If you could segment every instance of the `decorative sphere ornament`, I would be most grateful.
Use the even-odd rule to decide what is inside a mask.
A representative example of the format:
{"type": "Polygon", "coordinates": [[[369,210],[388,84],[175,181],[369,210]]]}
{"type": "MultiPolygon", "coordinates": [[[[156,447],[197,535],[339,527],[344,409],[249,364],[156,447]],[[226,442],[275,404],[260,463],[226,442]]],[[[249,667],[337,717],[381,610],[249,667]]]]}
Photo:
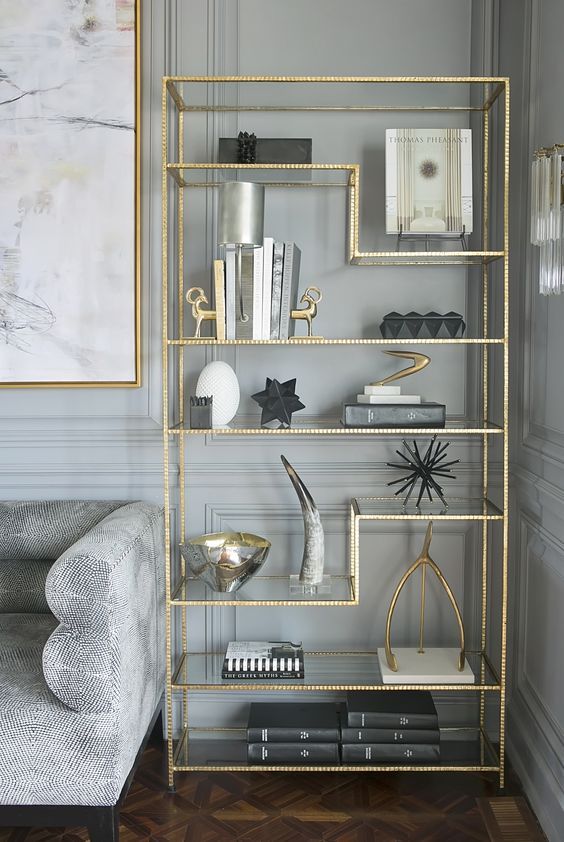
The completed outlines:
{"type": "Polygon", "coordinates": [[[212,396],[212,428],[227,426],[236,414],[240,400],[240,389],[236,374],[229,364],[222,361],[214,361],[205,366],[199,376],[196,387],[196,397],[212,396]]]}

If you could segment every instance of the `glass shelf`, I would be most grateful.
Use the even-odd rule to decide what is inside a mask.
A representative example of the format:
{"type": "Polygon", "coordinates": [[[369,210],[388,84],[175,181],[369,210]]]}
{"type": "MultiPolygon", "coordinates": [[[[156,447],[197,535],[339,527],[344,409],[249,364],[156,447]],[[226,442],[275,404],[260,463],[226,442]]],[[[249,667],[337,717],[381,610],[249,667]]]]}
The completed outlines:
{"type": "Polygon", "coordinates": [[[175,745],[174,765],[175,771],[239,771],[243,769],[257,771],[350,771],[359,772],[382,771],[436,771],[440,772],[459,771],[499,772],[499,759],[495,749],[486,735],[476,728],[441,728],[441,760],[435,764],[401,765],[377,764],[371,765],[357,764],[330,766],[278,766],[249,765],[247,760],[245,730],[241,729],[186,729],[175,745]],[[211,737],[212,730],[216,738],[211,737]]]}
{"type": "Polygon", "coordinates": [[[351,576],[330,576],[331,592],[319,594],[289,594],[289,576],[255,576],[238,591],[233,593],[220,593],[212,590],[200,580],[183,576],[173,593],[171,601],[172,605],[187,606],[295,606],[301,605],[312,606],[345,606],[358,604],[358,595],[355,596],[354,582],[351,576]]]}
{"type": "Polygon", "coordinates": [[[486,691],[496,692],[500,689],[499,680],[486,656],[475,652],[467,652],[467,659],[476,677],[476,684],[410,685],[383,684],[377,652],[305,652],[305,679],[230,680],[220,678],[225,654],[190,653],[182,655],[173,676],[172,685],[174,689],[233,691],[312,691],[342,691],[358,689],[383,690],[401,690],[412,689],[467,692],[486,691]],[[478,682],[483,670],[484,683],[478,682]]]}
{"type": "Polygon", "coordinates": [[[218,346],[244,346],[249,345],[276,346],[307,345],[311,346],[328,345],[347,345],[351,346],[362,345],[475,345],[504,345],[504,338],[448,338],[442,339],[420,338],[406,339],[362,338],[332,338],[316,337],[310,338],[299,336],[287,340],[273,339],[264,340],[240,339],[217,340],[211,337],[185,337],[178,339],[168,339],[167,344],[173,346],[211,345],[218,346]]]}
{"type": "Polygon", "coordinates": [[[428,519],[439,520],[503,520],[503,512],[488,499],[477,498],[473,499],[453,498],[447,498],[448,508],[445,510],[440,500],[428,501],[422,501],[419,507],[415,508],[415,501],[409,504],[407,508],[403,506],[402,499],[394,497],[358,497],[351,500],[355,516],[359,519],[374,520],[428,519]]]}
{"type": "Polygon", "coordinates": [[[259,435],[280,435],[284,436],[315,435],[379,435],[409,436],[418,435],[462,435],[504,434],[503,428],[493,423],[488,423],[484,426],[482,422],[471,420],[447,419],[445,428],[406,428],[396,427],[386,428],[344,427],[338,418],[312,418],[300,420],[296,418],[290,428],[281,429],[261,428],[259,415],[252,416],[238,416],[225,427],[216,428],[194,429],[179,424],[168,428],[171,435],[220,435],[224,436],[259,435]]]}
{"type": "Polygon", "coordinates": [[[354,265],[364,266],[379,265],[477,265],[487,264],[504,258],[505,252],[501,250],[491,251],[439,251],[431,252],[407,251],[373,252],[356,252],[350,262],[354,265]]]}

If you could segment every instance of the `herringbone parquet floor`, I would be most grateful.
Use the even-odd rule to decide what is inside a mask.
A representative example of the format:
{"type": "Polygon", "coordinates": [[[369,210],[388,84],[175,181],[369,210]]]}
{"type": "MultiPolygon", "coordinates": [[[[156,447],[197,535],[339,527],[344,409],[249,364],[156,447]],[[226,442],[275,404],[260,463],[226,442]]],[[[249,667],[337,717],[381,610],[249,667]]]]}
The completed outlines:
{"type": "MultiPolygon", "coordinates": [[[[264,773],[243,774],[225,773],[191,773],[177,776],[177,793],[171,796],[163,787],[163,755],[160,746],[150,746],[146,751],[121,813],[121,842],[276,842],[460,842],[491,842],[477,802],[479,797],[494,797],[499,794],[493,779],[474,774],[440,774],[264,773]]],[[[0,829],[0,842],[83,842],[89,838],[85,829],[23,829],[0,829]]],[[[518,783],[512,775],[504,795],[520,794],[518,783]]]]}

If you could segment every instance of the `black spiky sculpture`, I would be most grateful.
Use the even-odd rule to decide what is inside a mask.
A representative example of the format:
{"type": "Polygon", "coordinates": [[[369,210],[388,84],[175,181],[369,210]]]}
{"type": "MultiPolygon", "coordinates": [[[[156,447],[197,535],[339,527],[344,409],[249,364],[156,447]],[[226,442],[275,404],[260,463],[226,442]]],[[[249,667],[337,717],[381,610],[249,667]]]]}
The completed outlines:
{"type": "Polygon", "coordinates": [[[417,442],[413,440],[411,448],[405,439],[402,443],[407,451],[408,456],[398,450],[396,452],[404,462],[400,463],[386,463],[390,466],[407,472],[401,478],[388,482],[389,486],[401,484],[400,488],[395,492],[395,497],[407,491],[403,504],[405,508],[418,482],[420,486],[416,504],[418,508],[422,499],[426,493],[430,502],[434,501],[432,491],[441,500],[445,508],[449,508],[442,489],[436,478],[455,478],[450,467],[461,460],[457,459],[447,462],[443,461],[447,458],[447,452],[450,442],[439,442],[435,434],[431,440],[425,452],[420,451],[417,442]]]}
{"type": "Polygon", "coordinates": [[[247,164],[256,163],[256,149],[257,139],[255,134],[240,131],[237,138],[238,144],[238,163],[247,164]]]}

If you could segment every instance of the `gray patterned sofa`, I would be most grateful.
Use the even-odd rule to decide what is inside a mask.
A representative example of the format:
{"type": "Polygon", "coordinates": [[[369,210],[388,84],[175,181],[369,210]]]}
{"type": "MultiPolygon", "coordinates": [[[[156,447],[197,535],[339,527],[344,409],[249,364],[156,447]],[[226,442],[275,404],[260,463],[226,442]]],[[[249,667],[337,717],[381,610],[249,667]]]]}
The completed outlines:
{"type": "Polygon", "coordinates": [[[119,804],[128,787],[134,764],[146,737],[160,710],[165,671],[165,608],[163,515],[161,507],[137,502],[45,501],[0,503],[0,824],[6,826],[86,824],[94,842],[118,840],[119,804]]]}

